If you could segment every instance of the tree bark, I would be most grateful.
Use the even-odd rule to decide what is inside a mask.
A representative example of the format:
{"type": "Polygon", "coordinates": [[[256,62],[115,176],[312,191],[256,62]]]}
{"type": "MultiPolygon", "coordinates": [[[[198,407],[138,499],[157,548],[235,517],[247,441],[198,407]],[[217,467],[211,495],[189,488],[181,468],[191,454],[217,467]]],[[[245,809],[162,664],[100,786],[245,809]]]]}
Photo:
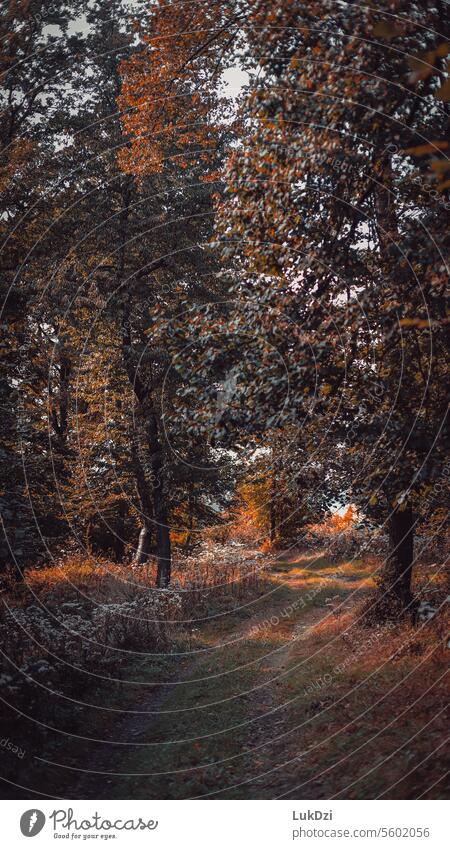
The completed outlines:
{"type": "Polygon", "coordinates": [[[134,434],[132,441],[132,459],[137,492],[141,511],[142,522],[137,549],[133,561],[134,565],[141,565],[147,561],[151,553],[152,535],[151,531],[153,519],[153,507],[149,492],[149,488],[142,463],[139,456],[138,434],[134,434]]]}
{"type": "Polygon", "coordinates": [[[51,425],[55,434],[59,441],[61,447],[65,449],[68,431],[68,415],[70,388],[70,382],[72,370],[72,366],[68,355],[59,344],[58,392],[57,405],[53,402],[51,381],[49,384],[49,390],[51,403],[50,418],[51,425]]]}
{"type": "Polygon", "coordinates": [[[139,413],[143,426],[146,444],[150,460],[151,476],[151,503],[148,497],[147,483],[136,447],[133,453],[138,491],[143,508],[144,524],[141,532],[143,541],[148,539],[145,529],[149,524],[145,520],[145,516],[149,517],[152,506],[152,521],[156,531],[157,587],[167,587],[170,582],[171,572],[171,548],[165,488],[165,480],[163,460],[163,452],[159,434],[158,418],[152,402],[151,389],[141,381],[134,368],[131,355],[131,335],[130,328],[124,322],[124,360],[129,379],[139,404],[139,413]]]}
{"type": "Polygon", "coordinates": [[[409,507],[403,510],[395,509],[392,513],[389,520],[389,541],[390,549],[385,565],[381,574],[380,587],[382,594],[382,606],[388,610],[394,605],[399,612],[411,609],[413,598],[411,587],[412,572],[414,553],[414,535],[415,519],[412,509],[409,507]]]}
{"type": "Polygon", "coordinates": [[[148,559],[151,553],[151,530],[147,524],[143,524],[140,531],[139,536],[138,544],[133,563],[137,566],[143,565],[148,559]]]}
{"type": "Polygon", "coordinates": [[[144,414],[147,442],[151,459],[152,481],[152,493],[154,520],[156,528],[157,586],[163,588],[169,586],[171,575],[171,544],[165,493],[164,488],[164,475],[162,447],[160,441],[158,424],[156,414],[148,399],[144,409],[144,414]]]}
{"type": "Polygon", "coordinates": [[[271,545],[274,543],[276,537],[277,525],[277,513],[276,506],[277,484],[276,474],[277,470],[277,461],[275,457],[274,449],[272,449],[272,471],[270,487],[269,504],[269,541],[271,545]]]}
{"type": "MultiPolygon", "coordinates": [[[[153,406],[150,387],[143,384],[134,370],[131,355],[131,346],[127,343],[124,347],[124,360],[130,382],[133,388],[140,407],[140,412],[145,430],[145,438],[150,458],[153,517],[153,521],[156,531],[157,587],[166,587],[170,583],[171,571],[171,547],[165,489],[165,480],[163,460],[163,452],[159,434],[159,429],[157,415],[153,406]]],[[[141,493],[146,489],[146,485],[141,487],[141,493]]],[[[146,507],[142,512],[148,515],[146,507]]],[[[139,488],[139,474],[137,480],[139,488]]]]}

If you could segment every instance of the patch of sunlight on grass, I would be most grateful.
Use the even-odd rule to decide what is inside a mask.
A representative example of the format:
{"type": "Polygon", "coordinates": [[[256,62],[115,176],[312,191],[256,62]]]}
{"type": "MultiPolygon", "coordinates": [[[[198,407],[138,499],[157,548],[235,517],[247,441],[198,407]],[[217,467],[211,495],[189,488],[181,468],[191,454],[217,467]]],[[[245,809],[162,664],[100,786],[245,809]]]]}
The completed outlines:
{"type": "Polygon", "coordinates": [[[323,568],[324,565],[329,565],[330,563],[329,558],[327,558],[321,554],[314,555],[297,556],[289,560],[283,560],[275,561],[272,566],[272,570],[280,572],[290,572],[297,566],[305,568],[323,568]]]}

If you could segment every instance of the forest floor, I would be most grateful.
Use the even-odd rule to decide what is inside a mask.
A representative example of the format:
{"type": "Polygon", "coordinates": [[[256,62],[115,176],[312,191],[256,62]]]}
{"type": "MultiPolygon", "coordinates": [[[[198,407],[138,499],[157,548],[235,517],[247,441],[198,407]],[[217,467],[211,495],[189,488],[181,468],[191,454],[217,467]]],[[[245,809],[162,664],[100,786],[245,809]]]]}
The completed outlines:
{"type": "Polygon", "coordinates": [[[439,798],[445,794],[446,681],[446,654],[441,632],[426,625],[427,631],[407,625],[366,630],[359,620],[359,608],[372,583],[373,564],[352,561],[332,562],[318,552],[271,562],[264,571],[263,590],[231,612],[212,614],[172,653],[156,657],[145,655],[121,671],[122,685],[91,692],[77,733],[52,735],[27,768],[27,787],[40,788],[43,796],[62,798],[251,798],[439,798]]]}

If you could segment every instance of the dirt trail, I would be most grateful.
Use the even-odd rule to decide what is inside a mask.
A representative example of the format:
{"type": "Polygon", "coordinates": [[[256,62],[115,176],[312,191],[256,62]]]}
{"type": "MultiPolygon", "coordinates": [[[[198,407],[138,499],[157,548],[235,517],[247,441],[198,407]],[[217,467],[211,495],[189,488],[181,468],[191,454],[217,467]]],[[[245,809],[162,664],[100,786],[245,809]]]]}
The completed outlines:
{"type": "Polygon", "coordinates": [[[320,552],[266,563],[259,582],[246,591],[215,599],[208,618],[186,642],[182,635],[177,649],[163,658],[143,654],[118,670],[124,684],[109,687],[102,681],[88,692],[82,708],[67,704],[68,732],[46,737],[38,751],[30,784],[39,788],[40,775],[45,796],[70,799],[188,799],[193,798],[290,799],[382,798],[388,784],[394,788],[393,798],[417,798],[434,790],[446,772],[445,753],[439,754],[445,731],[446,686],[443,673],[446,663],[437,633],[433,652],[404,651],[405,628],[368,630],[358,625],[357,603],[372,589],[374,564],[369,560],[332,562],[320,552]],[[439,709],[431,725],[429,701],[420,709],[423,693],[430,691],[439,709]],[[430,762],[435,767],[430,784],[430,762]]]}
{"type": "Polygon", "coordinates": [[[286,712],[282,706],[284,685],[291,665],[292,652],[309,628],[329,612],[324,597],[330,591],[326,573],[331,568],[327,561],[318,569],[313,556],[276,564],[269,569],[270,587],[267,598],[253,618],[233,626],[222,620],[220,634],[210,626],[198,637],[206,644],[211,643],[211,650],[181,660],[175,668],[170,682],[144,690],[131,709],[140,713],[129,713],[116,724],[109,738],[127,745],[100,744],[91,749],[84,771],[75,781],[73,797],[78,798],[109,797],[178,798],[228,795],[229,789],[239,798],[277,795],[279,779],[276,773],[271,775],[275,753],[271,740],[283,733],[286,722],[286,712]],[[310,579],[309,567],[318,586],[304,601],[310,579]]]}
{"type": "MultiPolygon", "coordinates": [[[[289,750],[285,736],[288,725],[288,709],[284,689],[291,668],[295,668],[295,655],[298,651],[299,644],[329,611],[320,604],[316,607],[302,609],[298,619],[285,617],[276,605],[274,609],[275,617],[278,621],[270,624],[276,633],[280,648],[265,657],[260,672],[264,685],[258,684],[251,696],[254,714],[259,717],[257,723],[249,729],[247,744],[255,753],[253,776],[247,777],[232,789],[237,797],[258,798],[262,795],[266,798],[274,798],[283,791],[283,779],[277,767],[282,764],[284,759],[293,757],[296,753],[289,750]]],[[[303,581],[297,574],[297,560],[293,558],[276,577],[300,595],[305,587],[303,581]]],[[[224,794],[224,797],[231,792],[229,787],[224,794]]]]}

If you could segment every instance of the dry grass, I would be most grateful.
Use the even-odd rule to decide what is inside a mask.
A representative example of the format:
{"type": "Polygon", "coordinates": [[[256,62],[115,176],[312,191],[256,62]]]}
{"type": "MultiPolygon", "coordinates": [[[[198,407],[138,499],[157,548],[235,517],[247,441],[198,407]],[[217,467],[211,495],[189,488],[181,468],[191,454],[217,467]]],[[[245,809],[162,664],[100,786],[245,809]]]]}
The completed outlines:
{"type": "MultiPolygon", "coordinates": [[[[6,598],[14,605],[30,604],[33,596],[56,603],[82,599],[95,603],[130,601],[146,589],[154,587],[156,582],[156,563],[153,557],[144,566],[119,565],[106,559],[74,552],[46,567],[24,569],[24,581],[10,580],[5,582],[6,598]]],[[[195,554],[188,557],[177,554],[174,559],[171,589],[186,594],[186,603],[195,608],[204,600],[208,598],[208,604],[214,599],[231,596],[238,599],[256,588],[261,577],[261,552],[247,552],[242,546],[222,546],[209,542],[195,554]]]]}
{"type": "MultiPolygon", "coordinates": [[[[293,765],[289,767],[286,783],[297,788],[294,794],[310,798],[376,798],[415,798],[423,794],[435,798],[444,791],[441,781],[446,771],[443,743],[447,736],[448,681],[445,675],[448,665],[447,641],[449,624],[445,606],[428,622],[415,627],[408,623],[369,629],[361,625],[360,614],[361,603],[357,603],[337,615],[331,615],[309,630],[304,639],[294,647],[291,657],[292,672],[285,687],[285,697],[290,700],[291,747],[299,746],[303,753],[301,769],[293,765]]],[[[429,588],[436,596],[438,586],[429,588]]]]}

